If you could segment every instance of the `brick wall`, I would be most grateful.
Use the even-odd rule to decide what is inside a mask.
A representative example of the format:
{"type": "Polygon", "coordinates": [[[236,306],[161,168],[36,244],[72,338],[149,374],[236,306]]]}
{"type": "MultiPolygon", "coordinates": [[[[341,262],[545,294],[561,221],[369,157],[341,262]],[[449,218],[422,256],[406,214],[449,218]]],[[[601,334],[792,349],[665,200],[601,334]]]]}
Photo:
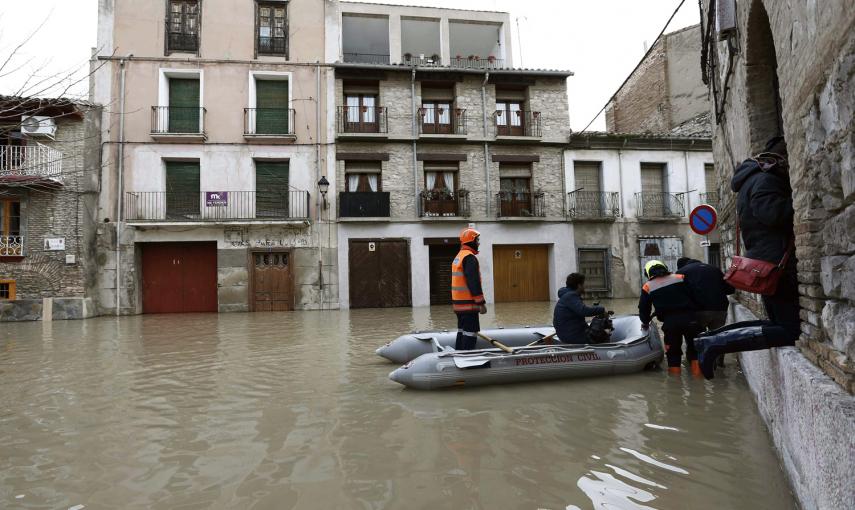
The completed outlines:
{"type": "Polygon", "coordinates": [[[0,188],[0,194],[20,197],[22,204],[22,228],[24,236],[24,257],[19,260],[0,261],[0,278],[16,279],[16,298],[21,299],[35,299],[47,297],[89,297],[94,283],[94,246],[95,212],[97,191],[99,136],[98,120],[100,113],[96,110],[85,109],[84,118],[68,117],[57,119],[56,140],[43,139],[38,141],[61,152],[63,184],[56,189],[36,186],[25,188],[0,188]],[[44,249],[44,238],[65,238],[65,251],[48,251],[44,249]],[[75,263],[66,264],[66,255],[75,255],[75,263]]]}
{"type": "Polygon", "coordinates": [[[666,53],[665,45],[661,40],[653,48],[647,57],[629,78],[626,83],[617,93],[607,115],[607,130],[612,132],[633,133],[651,132],[656,133],[664,133],[670,131],[670,120],[669,103],[667,94],[666,53]]]}

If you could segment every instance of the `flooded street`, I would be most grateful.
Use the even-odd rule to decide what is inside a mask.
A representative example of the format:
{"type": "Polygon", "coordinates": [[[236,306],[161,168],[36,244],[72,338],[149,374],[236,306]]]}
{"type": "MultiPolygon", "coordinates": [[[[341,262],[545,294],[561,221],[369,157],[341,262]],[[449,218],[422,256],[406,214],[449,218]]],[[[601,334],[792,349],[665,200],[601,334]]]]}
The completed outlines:
{"type": "MultiPolygon", "coordinates": [[[[340,509],[418,508],[551,509],[784,509],[796,506],[746,383],[731,358],[723,376],[710,383],[687,375],[675,379],[660,371],[617,377],[430,392],[406,390],[386,378],[395,367],[374,354],[375,347],[412,329],[451,328],[456,324],[448,306],[434,308],[243,314],[169,315],[3,324],[0,333],[0,508],[87,509],[143,508],[340,509]]],[[[551,303],[497,305],[482,321],[483,326],[550,323],[551,303]]],[[[612,303],[618,311],[632,311],[634,302],[612,303]]]]}

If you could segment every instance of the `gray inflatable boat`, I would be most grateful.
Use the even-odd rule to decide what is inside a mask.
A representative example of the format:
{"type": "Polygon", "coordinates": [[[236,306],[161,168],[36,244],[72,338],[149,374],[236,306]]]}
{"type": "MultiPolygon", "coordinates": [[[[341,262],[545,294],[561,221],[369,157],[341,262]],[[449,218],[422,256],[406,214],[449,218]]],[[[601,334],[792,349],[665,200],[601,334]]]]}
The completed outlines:
{"type": "Polygon", "coordinates": [[[514,348],[511,354],[498,349],[483,349],[467,351],[456,351],[452,348],[439,348],[435,342],[437,352],[424,354],[390,373],[390,379],[408,387],[427,390],[459,386],[472,386],[632,373],[660,363],[663,357],[663,347],[655,327],[647,331],[642,331],[640,319],[633,317],[614,318],[614,330],[611,343],[588,345],[581,344],[571,345],[566,344],[525,346],[514,348]]]}
{"type": "MultiPolygon", "coordinates": [[[[398,364],[402,364],[412,360],[424,354],[441,351],[441,348],[454,348],[456,341],[456,331],[437,331],[433,332],[416,332],[403,335],[377,349],[376,354],[398,364]]],[[[527,345],[555,332],[552,326],[527,327],[503,328],[481,330],[484,334],[510,347],[521,347],[527,345]]],[[[485,339],[477,338],[476,349],[488,349],[493,346],[485,339]]]]}

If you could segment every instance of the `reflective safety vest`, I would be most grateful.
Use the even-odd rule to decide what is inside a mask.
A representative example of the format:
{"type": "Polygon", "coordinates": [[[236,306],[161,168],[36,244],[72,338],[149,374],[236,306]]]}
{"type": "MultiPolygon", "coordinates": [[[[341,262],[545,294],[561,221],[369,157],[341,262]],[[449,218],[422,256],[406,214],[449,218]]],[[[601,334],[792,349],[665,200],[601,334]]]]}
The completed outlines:
{"type": "Polygon", "coordinates": [[[480,305],[484,303],[484,299],[483,295],[473,296],[468,287],[464,273],[463,264],[464,259],[469,256],[475,256],[472,251],[464,248],[460,250],[453,260],[451,270],[451,288],[452,306],[454,312],[464,313],[479,312],[480,305]]]}

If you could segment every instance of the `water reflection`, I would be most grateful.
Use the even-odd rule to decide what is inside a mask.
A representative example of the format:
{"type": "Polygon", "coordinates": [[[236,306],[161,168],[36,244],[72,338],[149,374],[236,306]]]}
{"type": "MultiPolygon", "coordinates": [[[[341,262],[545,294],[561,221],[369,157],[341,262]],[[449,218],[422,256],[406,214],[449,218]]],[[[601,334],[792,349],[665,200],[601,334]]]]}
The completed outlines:
{"type": "MultiPolygon", "coordinates": [[[[454,327],[454,316],[445,308],[107,318],[78,322],[2,324],[0,339],[0,508],[168,508],[582,508],[791,508],[794,504],[748,389],[731,362],[724,377],[711,382],[650,372],[624,377],[562,381],[442,392],[405,391],[385,377],[392,367],[372,353],[377,346],[406,330],[454,327]]],[[[506,325],[549,323],[551,306],[537,303],[496,306],[482,322],[506,325]]],[[[631,311],[634,302],[609,303],[618,312],[631,311]]]]}

